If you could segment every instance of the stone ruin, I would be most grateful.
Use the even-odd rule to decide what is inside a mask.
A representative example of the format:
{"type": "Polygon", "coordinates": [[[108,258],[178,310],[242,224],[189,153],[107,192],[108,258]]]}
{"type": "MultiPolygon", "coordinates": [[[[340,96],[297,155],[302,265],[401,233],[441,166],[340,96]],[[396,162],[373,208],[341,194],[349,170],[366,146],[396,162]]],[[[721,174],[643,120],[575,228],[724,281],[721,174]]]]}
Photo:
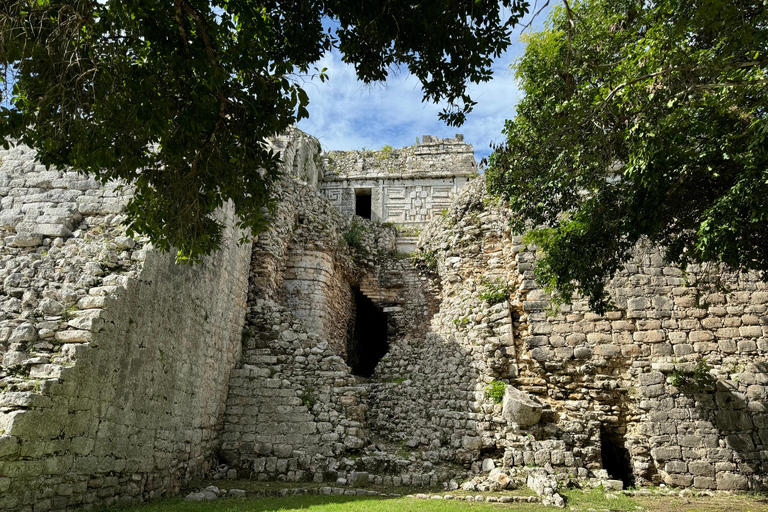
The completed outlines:
{"type": "Polygon", "coordinates": [[[195,267],[179,266],[142,239],[128,238],[121,224],[132,187],[115,183],[104,186],[73,171],[52,171],[35,162],[34,152],[20,145],[0,155],[0,510],[41,512],[140,501],[178,492],[183,485],[213,474],[260,480],[328,482],[493,490],[525,481],[541,495],[555,497],[557,486],[573,482],[614,486],[662,484],[703,489],[765,489],[768,485],[768,286],[752,274],[722,274],[723,292],[704,285],[706,271],[687,274],[665,264],[657,250],[638,247],[635,260],[609,284],[617,308],[599,317],[580,300],[553,312],[534,278],[536,252],[510,233],[506,207],[487,195],[482,174],[462,185],[475,172],[470,147],[457,139],[425,139],[415,147],[375,152],[322,153],[316,140],[294,129],[273,142],[284,161],[276,211],[269,229],[242,245],[230,208],[219,214],[228,227],[221,251],[195,267]],[[357,199],[360,189],[370,190],[370,220],[354,214],[357,199]],[[401,253],[410,244],[417,246],[412,256],[401,253]]]}

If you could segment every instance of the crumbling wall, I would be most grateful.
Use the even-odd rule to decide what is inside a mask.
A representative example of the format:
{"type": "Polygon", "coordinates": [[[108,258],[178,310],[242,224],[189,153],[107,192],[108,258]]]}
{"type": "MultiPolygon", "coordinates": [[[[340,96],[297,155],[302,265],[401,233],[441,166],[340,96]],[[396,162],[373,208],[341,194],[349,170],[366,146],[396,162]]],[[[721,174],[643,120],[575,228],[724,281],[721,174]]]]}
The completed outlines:
{"type": "MultiPolygon", "coordinates": [[[[157,255],[147,245],[124,236],[120,213],[131,192],[131,187],[102,186],[71,171],[46,170],[34,162],[34,153],[22,146],[1,154],[0,193],[2,200],[2,315],[0,334],[3,359],[0,385],[0,508],[7,510],[61,510],[86,505],[136,501],[177,491],[182,483],[203,476],[217,447],[230,369],[239,355],[240,332],[244,317],[250,245],[238,245],[239,233],[228,227],[221,251],[198,267],[176,266],[171,255],[157,255]]],[[[222,221],[233,226],[232,212],[224,211],[222,221]]]]}
{"type": "Polygon", "coordinates": [[[311,188],[286,178],[278,191],[279,206],[273,218],[268,236],[262,236],[254,243],[250,287],[242,359],[233,371],[221,445],[222,459],[241,475],[260,479],[315,480],[322,481],[338,468],[345,453],[359,449],[365,445],[369,437],[365,416],[367,392],[357,381],[344,361],[347,324],[352,313],[351,286],[356,283],[364,269],[372,266],[379,249],[391,252],[395,233],[389,228],[378,229],[370,223],[360,226],[341,216],[311,188]],[[279,279],[265,279],[264,263],[278,269],[279,279]],[[351,247],[344,235],[354,230],[357,243],[351,247]],[[281,257],[264,260],[264,253],[281,257]]]}
{"type": "Polygon", "coordinates": [[[484,388],[487,383],[509,372],[514,356],[511,313],[508,303],[488,304],[477,297],[483,280],[505,277],[511,268],[507,249],[499,238],[505,234],[505,218],[501,212],[484,212],[482,199],[472,200],[472,192],[462,193],[463,200],[449,216],[453,224],[428,227],[422,236],[435,244],[435,248],[422,251],[417,264],[424,270],[420,278],[428,281],[437,298],[425,325],[427,329],[404,336],[393,343],[390,354],[383,360],[371,387],[371,419],[374,432],[389,442],[402,447],[401,455],[428,462],[426,471],[420,462],[398,476],[398,480],[438,483],[443,478],[429,467],[460,463],[469,469],[472,463],[485,456],[498,455],[494,431],[493,405],[486,402],[484,388]]]}
{"type": "Polygon", "coordinates": [[[354,301],[349,282],[340,266],[329,253],[316,251],[296,251],[289,254],[283,279],[283,301],[293,313],[295,317],[302,320],[306,328],[326,339],[336,354],[346,359],[346,340],[353,321],[354,309],[354,301]]]}
{"type": "MultiPolygon", "coordinates": [[[[550,313],[548,295],[537,286],[534,275],[536,248],[529,248],[506,228],[504,206],[486,196],[481,178],[469,186],[447,214],[422,233],[422,254],[435,258],[443,289],[441,310],[431,322],[438,341],[455,340],[463,349],[464,361],[456,366],[475,370],[464,386],[474,382],[475,401],[469,395],[456,413],[466,433],[470,424],[477,429],[481,451],[500,454],[508,467],[536,466],[574,476],[605,478],[602,450],[627,454],[630,475],[610,475],[640,484],[655,483],[723,489],[765,488],[767,467],[766,394],[768,359],[766,284],[752,275],[721,274],[726,291],[715,292],[697,281],[707,276],[693,268],[691,276],[665,264],[656,250],[639,247],[636,258],[608,287],[618,309],[601,316],[591,313],[583,299],[550,313]],[[492,381],[501,381],[539,399],[543,405],[541,420],[533,425],[521,426],[482,391],[492,381]],[[476,339],[477,351],[470,351],[472,338],[476,339]],[[468,409],[474,414],[469,424],[468,409]]],[[[388,423],[415,424],[425,396],[430,396],[429,379],[411,381],[398,406],[390,406],[388,423]]],[[[435,369],[433,380],[442,391],[462,389],[459,379],[435,369]]],[[[432,443],[426,430],[419,444],[432,443]]],[[[428,410],[441,410],[435,401],[428,410]]]]}
{"type": "MultiPolygon", "coordinates": [[[[449,207],[458,192],[477,171],[472,145],[465,143],[461,134],[450,140],[425,135],[422,141],[410,147],[394,149],[390,147],[376,151],[332,151],[324,156],[325,171],[320,188],[327,200],[342,214],[352,217],[356,212],[356,193],[363,193],[371,198],[371,219],[381,222],[390,222],[398,225],[403,236],[412,236],[428,222],[438,216],[444,209],[449,207]]],[[[413,241],[400,239],[400,243],[409,248],[406,252],[410,252],[413,241]]]]}

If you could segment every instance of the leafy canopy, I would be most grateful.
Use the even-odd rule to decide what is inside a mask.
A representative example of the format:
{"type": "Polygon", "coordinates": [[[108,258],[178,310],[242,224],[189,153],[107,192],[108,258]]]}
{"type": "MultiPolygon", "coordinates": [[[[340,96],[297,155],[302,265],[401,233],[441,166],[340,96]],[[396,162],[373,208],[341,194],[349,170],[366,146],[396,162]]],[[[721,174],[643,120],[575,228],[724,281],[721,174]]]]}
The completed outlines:
{"type": "Polygon", "coordinates": [[[667,261],[684,266],[690,263],[723,262],[735,270],[768,270],[768,53],[768,5],[762,0],[586,0],[553,8],[545,31],[528,35],[526,52],[514,66],[525,96],[504,131],[507,140],[492,153],[487,174],[491,190],[505,197],[517,214],[514,223],[518,230],[535,227],[528,237],[545,252],[537,270],[538,278],[553,292],[555,301],[569,301],[576,291],[588,297],[591,307],[600,313],[610,306],[604,284],[628,261],[637,242],[646,240],[664,247],[667,261]]]}
{"type": "Polygon", "coordinates": [[[325,80],[325,72],[312,66],[335,45],[365,83],[387,79],[389,70],[403,64],[423,82],[424,100],[448,103],[440,118],[451,124],[460,124],[474,104],[465,91],[466,83],[489,80],[491,62],[509,45],[511,28],[528,9],[525,0],[436,0],[417,4],[408,0],[5,0],[0,3],[0,65],[4,66],[5,91],[0,100],[11,101],[11,107],[0,107],[0,133],[7,148],[10,138],[35,148],[42,163],[58,167],[71,166],[104,181],[120,179],[135,183],[138,190],[128,206],[130,232],[147,235],[161,249],[178,248],[180,259],[197,258],[218,248],[223,230],[213,213],[227,201],[232,201],[243,228],[257,230],[266,224],[279,160],[264,141],[307,115],[308,98],[300,84],[311,72],[325,80]],[[336,33],[323,29],[325,17],[338,21],[336,33]],[[15,80],[9,92],[8,71],[15,80]]]}

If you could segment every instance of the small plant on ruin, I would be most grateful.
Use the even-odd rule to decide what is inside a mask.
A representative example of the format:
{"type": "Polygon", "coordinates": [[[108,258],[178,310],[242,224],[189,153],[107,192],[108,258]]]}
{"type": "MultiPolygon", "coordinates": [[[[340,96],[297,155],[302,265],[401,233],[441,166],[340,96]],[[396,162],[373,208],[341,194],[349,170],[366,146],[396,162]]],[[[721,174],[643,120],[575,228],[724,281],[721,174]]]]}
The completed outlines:
{"type": "Polygon", "coordinates": [[[487,399],[491,399],[496,405],[502,403],[506,388],[507,384],[501,381],[494,381],[485,386],[485,395],[487,399]]]}
{"type": "Polygon", "coordinates": [[[314,387],[310,385],[304,388],[299,396],[302,402],[302,405],[306,406],[310,411],[317,402],[315,395],[314,387]]]}
{"type": "Polygon", "coordinates": [[[508,289],[501,280],[497,278],[496,280],[492,282],[484,279],[481,283],[482,289],[478,295],[480,299],[492,306],[509,300],[510,294],[508,289]]]}
{"type": "Polygon", "coordinates": [[[419,267],[430,273],[436,273],[438,266],[437,256],[435,251],[431,250],[425,250],[417,253],[413,256],[413,262],[414,266],[419,267]]]}
{"type": "Polygon", "coordinates": [[[409,459],[412,455],[413,453],[411,449],[406,445],[405,441],[401,441],[400,444],[400,448],[397,455],[403,459],[409,459]]]}
{"type": "Polygon", "coordinates": [[[383,381],[381,382],[388,383],[401,384],[407,380],[409,379],[406,377],[390,377],[383,379],[383,381]]]}
{"type": "Polygon", "coordinates": [[[700,358],[697,362],[693,370],[685,370],[677,368],[671,373],[667,380],[670,385],[677,387],[690,386],[696,389],[702,389],[711,386],[715,380],[711,373],[712,368],[705,358],[700,358]]]}
{"type": "Polygon", "coordinates": [[[417,236],[421,233],[421,229],[415,226],[397,225],[396,227],[398,235],[403,236],[417,236]]]}
{"type": "Polygon", "coordinates": [[[712,384],[714,380],[713,376],[711,374],[712,367],[707,363],[706,358],[702,358],[697,361],[697,363],[692,374],[692,378],[693,382],[697,387],[701,388],[712,384]]]}
{"type": "Polygon", "coordinates": [[[63,321],[67,321],[73,318],[74,318],[74,311],[78,311],[78,307],[76,305],[72,305],[68,307],[61,313],[61,317],[63,321]]]}
{"type": "Polygon", "coordinates": [[[670,385],[677,387],[683,386],[686,382],[686,377],[685,373],[681,370],[674,370],[670,375],[667,380],[670,385]]]}
{"type": "Polygon", "coordinates": [[[350,250],[352,259],[353,261],[358,262],[369,255],[369,251],[364,242],[364,235],[367,230],[366,226],[355,218],[353,218],[347,231],[345,231],[342,237],[343,241],[350,250]]]}
{"type": "Polygon", "coordinates": [[[469,318],[465,316],[466,317],[456,318],[453,321],[454,325],[461,327],[466,326],[469,322],[469,318]]]}
{"type": "Polygon", "coordinates": [[[390,145],[384,145],[378,154],[378,158],[382,160],[390,158],[393,154],[393,147],[390,145]]]}

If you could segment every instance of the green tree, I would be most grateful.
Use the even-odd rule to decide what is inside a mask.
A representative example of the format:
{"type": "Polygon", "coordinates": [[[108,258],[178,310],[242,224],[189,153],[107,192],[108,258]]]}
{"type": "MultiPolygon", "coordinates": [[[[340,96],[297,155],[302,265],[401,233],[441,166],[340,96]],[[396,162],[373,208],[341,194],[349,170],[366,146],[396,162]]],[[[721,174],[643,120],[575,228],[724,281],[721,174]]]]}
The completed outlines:
{"type": "Polygon", "coordinates": [[[438,0],[420,3],[403,0],[126,0],[6,0],[0,3],[0,63],[14,78],[11,92],[6,79],[5,98],[12,106],[0,108],[0,133],[7,148],[10,138],[33,147],[44,165],[71,166],[105,181],[117,178],[137,183],[137,193],[128,206],[130,231],[149,236],[159,249],[177,248],[181,260],[209,253],[220,244],[222,229],[213,216],[215,209],[231,199],[240,218],[241,227],[257,230],[267,222],[273,184],[277,176],[277,157],[264,146],[265,140],[307,115],[308,98],[300,84],[311,72],[325,80],[325,73],[312,65],[336,45],[364,83],[386,79],[390,70],[403,64],[422,81],[425,100],[449,104],[440,117],[453,125],[462,122],[474,103],[464,90],[467,83],[489,80],[491,62],[510,44],[510,30],[528,8],[524,0],[438,0]],[[339,28],[334,32],[323,28],[324,18],[336,20],[339,28]]]}
{"type": "Polygon", "coordinates": [[[553,8],[544,31],[527,35],[527,48],[515,67],[524,95],[513,120],[506,121],[505,142],[492,153],[487,174],[491,190],[508,199],[519,231],[536,228],[527,236],[544,250],[537,270],[538,280],[554,293],[554,300],[568,302],[576,291],[589,298],[591,307],[601,313],[610,305],[605,289],[606,281],[625,265],[638,241],[646,240],[663,247],[667,261],[684,266],[692,263],[723,262],[735,270],[768,270],[768,60],[768,5],[762,0],[587,0],[553,8]]]}

